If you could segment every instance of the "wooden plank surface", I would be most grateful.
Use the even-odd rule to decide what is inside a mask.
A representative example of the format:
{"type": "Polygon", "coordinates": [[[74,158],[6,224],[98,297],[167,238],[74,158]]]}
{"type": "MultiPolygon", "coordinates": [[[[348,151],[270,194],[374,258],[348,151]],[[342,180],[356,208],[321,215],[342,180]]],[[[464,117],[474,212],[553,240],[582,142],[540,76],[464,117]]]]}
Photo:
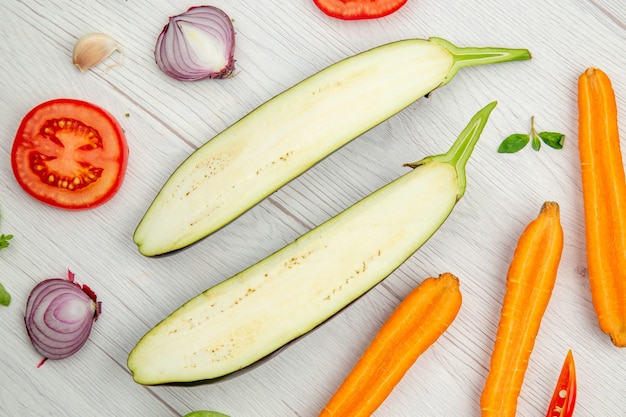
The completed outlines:
{"type": "Polygon", "coordinates": [[[316,416],[391,311],[407,293],[425,278],[448,270],[461,278],[464,306],[450,329],[417,362],[375,415],[380,416],[480,416],[479,398],[485,379],[504,292],[504,278],[519,234],[547,199],[560,203],[566,243],[556,286],[532,355],[518,407],[518,416],[543,416],[567,349],[573,349],[580,383],[576,416],[626,416],[626,351],[615,348],[599,329],[591,303],[586,273],[581,191],[576,138],[577,124],[576,81],[587,66],[599,66],[612,77],[620,109],[626,109],[626,10],[620,0],[497,1],[410,0],[399,12],[379,20],[348,22],[325,17],[310,0],[213,1],[233,19],[237,35],[237,70],[231,79],[183,83],[167,78],[154,64],[153,45],[168,17],[196,4],[187,2],[6,0],[0,4],[3,26],[0,69],[0,232],[16,235],[9,248],[0,252],[0,281],[14,298],[9,307],[0,307],[0,416],[79,416],[84,415],[179,416],[195,409],[214,409],[236,417],[316,416]],[[256,368],[223,382],[195,387],[144,387],[134,383],[124,362],[139,337],[184,301],[262,258],[404,172],[403,163],[445,151],[472,115],[493,99],[499,101],[468,167],[468,192],[436,236],[385,281],[327,323],[256,368]],[[460,46],[501,46],[530,48],[533,60],[463,70],[450,84],[356,139],[266,199],[226,228],[175,256],[150,260],[138,254],[131,233],[160,186],[190,152],[266,100],[327,65],[352,54],[396,39],[441,36],[460,46]],[[35,105],[58,96],[92,101],[113,113],[125,128],[131,152],[126,179],[118,195],[104,206],[90,211],[69,212],[47,207],[27,196],[15,181],[10,166],[10,147],[21,118],[35,105]],[[104,310],[84,348],[73,357],[36,367],[40,359],[30,345],[22,320],[28,291],[42,279],[65,275],[68,268],[98,293],[104,310]],[[101,67],[82,75],[72,64],[72,47],[79,37],[93,31],[108,33],[122,45],[124,63],[106,72],[101,67]],[[515,155],[496,154],[497,145],[507,134],[526,131],[534,114],[538,129],[559,131],[568,135],[564,149],[525,150],[515,155]]]}

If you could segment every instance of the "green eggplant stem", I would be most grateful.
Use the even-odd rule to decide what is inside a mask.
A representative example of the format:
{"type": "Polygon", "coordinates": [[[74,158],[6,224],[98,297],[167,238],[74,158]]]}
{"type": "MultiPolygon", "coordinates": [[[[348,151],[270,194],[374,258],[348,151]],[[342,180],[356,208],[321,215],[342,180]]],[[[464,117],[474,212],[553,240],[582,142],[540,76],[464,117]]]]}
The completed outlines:
{"type": "Polygon", "coordinates": [[[487,47],[458,47],[443,38],[433,37],[428,40],[446,49],[453,57],[453,64],[448,75],[441,85],[445,85],[455,76],[459,69],[466,67],[505,62],[525,60],[531,59],[531,52],[527,49],[487,47]]]}
{"type": "Polygon", "coordinates": [[[466,175],[465,168],[470,157],[492,111],[497,106],[497,101],[493,101],[477,112],[464,129],[448,151],[444,154],[427,157],[417,162],[404,165],[412,168],[416,168],[427,163],[445,163],[450,164],[454,167],[457,174],[458,181],[457,200],[461,198],[465,192],[466,186],[466,175]]]}

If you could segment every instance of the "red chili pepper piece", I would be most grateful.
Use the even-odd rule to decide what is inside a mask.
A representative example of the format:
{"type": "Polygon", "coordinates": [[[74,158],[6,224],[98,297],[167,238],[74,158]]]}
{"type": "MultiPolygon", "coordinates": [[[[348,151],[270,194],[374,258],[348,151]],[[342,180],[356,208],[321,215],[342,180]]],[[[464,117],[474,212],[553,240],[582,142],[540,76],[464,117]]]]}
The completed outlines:
{"type": "Polygon", "coordinates": [[[573,351],[569,350],[566,357],[553,395],[548,410],[546,417],[572,417],[576,399],[577,384],[576,380],[575,365],[572,352],[573,351]]]}

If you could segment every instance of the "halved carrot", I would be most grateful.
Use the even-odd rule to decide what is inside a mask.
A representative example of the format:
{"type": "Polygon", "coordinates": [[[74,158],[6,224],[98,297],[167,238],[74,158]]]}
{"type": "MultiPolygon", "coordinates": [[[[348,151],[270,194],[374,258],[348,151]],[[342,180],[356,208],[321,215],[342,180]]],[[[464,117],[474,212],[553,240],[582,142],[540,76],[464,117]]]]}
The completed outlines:
{"type": "Polygon", "coordinates": [[[462,300],[458,279],[450,273],[445,273],[436,278],[432,277],[425,280],[404,299],[384,324],[347,377],[326,405],[319,417],[369,417],[383,402],[421,354],[439,338],[454,320],[460,308],[462,300]]]}
{"type": "Polygon", "coordinates": [[[545,202],[537,218],[526,227],[520,238],[507,274],[506,290],[489,371],[480,401],[483,417],[515,417],[517,402],[520,393],[528,363],[542,319],[552,293],[563,248],[563,233],[560,221],[560,209],[556,202],[545,202]]]}
{"type": "Polygon", "coordinates": [[[624,277],[626,270],[626,184],[620,146],[616,101],[610,78],[601,70],[596,68],[589,68],[579,77],[579,142],[586,235],[588,273],[593,304],[598,318],[601,330],[609,335],[616,346],[626,347],[626,281],[624,277]]]}

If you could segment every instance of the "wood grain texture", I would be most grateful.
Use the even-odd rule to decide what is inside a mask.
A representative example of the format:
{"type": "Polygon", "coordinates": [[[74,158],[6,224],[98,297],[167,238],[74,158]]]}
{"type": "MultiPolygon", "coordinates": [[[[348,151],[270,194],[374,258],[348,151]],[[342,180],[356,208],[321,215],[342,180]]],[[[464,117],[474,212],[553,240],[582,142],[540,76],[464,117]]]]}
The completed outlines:
{"type": "Polygon", "coordinates": [[[180,416],[195,409],[214,409],[236,417],[297,417],[317,415],[399,300],[425,278],[448,270],[460,278],[464,304],[452,327],[419,359],[375,416],[480,416],[479,402],[497,326],[506,273],[518,236],[546,199],[560,202],[566,244],[557,282],[532,354],[518,408],[519,417],[544,415],[564,356],[571,347],[576,358],[579,389],[577,416],[626,416],[626,352],[615,348],[598,327],[591,303],[585,268],[582,205],[577,145],[576,79],[587,66],[599,66],[612,77],[619,109],[626,109],[626,73],[623,52],[626,48],[626,10],[620,0],[498,1],[410,0],[400,11],[383,19],[350,23],[325,17],[310,0],[237,2],[222,0],[211,2],[232,16],[237,34],[237,69],[232,79],[182,83],[168,78],[154,65],[153,46],[169,15],[180,13],[196,3],[184,2],[11,0],[0,3],[4,35],[0,47],[0,232],[16,235],[9,248],[0,252],[0,281],[14,298],[9,308],[0,307],[0,416],[77,416],[81,415],[180,416]],[[142,334],[190,297],[259,260],[407,170],[401,165],[446,150],[472,115],[493,99],[499,101],[468,166],[468,191],[446,223],[425,246],[382,283],[331,320],[254,369],[218,383],[195,387],[143,387],[134,383],[125,364],[128,353],[142,334]],[[525,47],[533,53],[532,61],[464,69],[453,81],[328,157],[217,233],[182,252],[158,260],[141,257],[132,242],[132,232],[149,203],[171,172],[190,152],[266,100],[318,70],[349,55],[399,38],[441,36],[459,45],[525,47]],[[117,197],[102,207],[87,212],[66,212],[43,206],[26,195],[14,181],[9,161],[12,139],[23,115],[35,105],[54,97],[71,97],[94,102],[114,113],[126,131],[131,151],[127,177],[117,197]],[[104,309],[86,346],[76,356],[35,368],[40,359],[30,345],[23,324],[24,305],[31,288],[41,279],[65,275],[68,268],[98,293],[104,309]],[[107,72],[101,67],[82,75],[71,63],[72,46],[79,37],[96,30],[117,38],[125,53],[123,64],[107,72]],[[533,114],[538,128],[567,134],[564,150],[523,151],[514,155],[497,155],[497,145],[508,134],[527,130],[533,114]]]}

